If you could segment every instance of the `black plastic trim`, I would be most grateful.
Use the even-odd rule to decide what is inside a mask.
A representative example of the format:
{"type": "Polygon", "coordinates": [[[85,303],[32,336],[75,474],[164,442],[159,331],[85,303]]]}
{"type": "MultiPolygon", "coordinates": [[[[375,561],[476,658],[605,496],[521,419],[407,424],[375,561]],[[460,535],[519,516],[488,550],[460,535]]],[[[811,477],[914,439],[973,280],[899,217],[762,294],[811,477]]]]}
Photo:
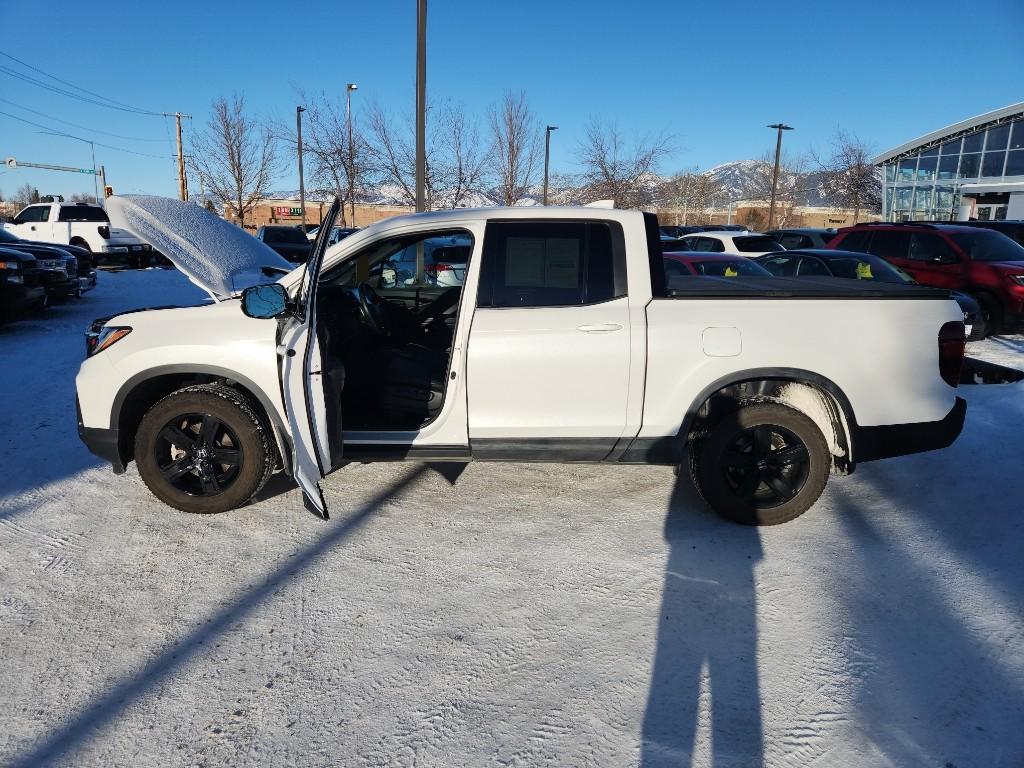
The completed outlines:
{"type": "Polygon", "coordinates": [[[858,461],[864,462],[946,448],[954,442],[961,432],[965,421],[967,406],[966,399],[957,397],[954,406],[944,418],[938,421],[863,427],[856,427],[854,431],[858,461]]]}
{"type": "Polygon", "coordinates": [[[565,462],[601,462],[606,460],[617,443],[617,437],[603,437],[601,438],[526,438],[522,439],[504,438],[471,439],[471,451],[473,459],[486,461],[565,462]]]}
{"type": "Polygon", "coordinates": [[[419,446],[399,443],[390,444],[378,443],[354,443],[345,441],[345,460],[358,462],[418,460],[427,461],[458,461],[467,462],[474,458],[468,446],[454,445],[423,445],[419,446]]]}
{"type": "Polygon", "coordinates": [[[92,454],[110,463],[115,474],[124,474],[126,467],[120,452],[118,431],[116,429],[88,428],[83,425],[80,403],[76,396],[76,412],[78,433],[81,440],[92,454]]]}

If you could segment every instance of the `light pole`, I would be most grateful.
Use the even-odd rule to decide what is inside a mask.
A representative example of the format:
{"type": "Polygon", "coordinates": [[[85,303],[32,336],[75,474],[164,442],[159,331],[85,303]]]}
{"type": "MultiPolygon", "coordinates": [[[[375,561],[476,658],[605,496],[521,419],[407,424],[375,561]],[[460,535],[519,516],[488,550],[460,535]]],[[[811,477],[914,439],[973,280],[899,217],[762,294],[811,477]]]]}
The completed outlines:
{"type": "Polygon", "coordinates": [[[98,206],[98,184],[97,177],[98,173],[96,168],[95,155],[95,146],[93,141],[63,133],[45,131],[41,131],[37,133],[75,139],[89,144],[91,148],[93,178],[94,180],[94,201],[98,206]]]}
{"type": "Polygon", "coordinates": [[[774,227],[774,212],[776,201],[777,184],[780,165],[780,159],[782,136],[783,130],[793,130],[793,127],[780,123],[769,125],[768,127],[777,130],[777,142],[776,149],[769,210],[768,223],[767,229],[770,230],[774,227]]]}
{"type": "Polygon", "coordinates": [[[305,108],[297,105],[296,110],[297,138],[298,166],[299,182],[299,188],[302,230],[305,235],[306,230],[306,216],[303,167],[302,121],[301,115],[305,108]]]}
{"type": "Polygon", "coordinates": [[[346,86],[346,113],[348,140],[348,170],[349,192],[351,211],[351,222],[350,226],[355,226],[355,201],[354,194],[355,190],[354,169],[354,154],[352,120],[351,103],[351,96],[353,91],[357,90],[358,86],[354,83],[348,83],[346,86]]]}
{"type": "Polygon", "coordinates": [[[426,108],[426,42],[427,0],[417,0],[417,59],[416,84],[416,211],[421,212],[426,209],[425,188],[426,160],[425,155],[426,108]]]}
{"type": "Polygon", "coordinates": [[[545,142],[545,151],[544,174],[542,205],[547,206],[548,204],[549,174],[550,148],[551,131],[557,130],[557,126],[546,125],[545,142]]]}

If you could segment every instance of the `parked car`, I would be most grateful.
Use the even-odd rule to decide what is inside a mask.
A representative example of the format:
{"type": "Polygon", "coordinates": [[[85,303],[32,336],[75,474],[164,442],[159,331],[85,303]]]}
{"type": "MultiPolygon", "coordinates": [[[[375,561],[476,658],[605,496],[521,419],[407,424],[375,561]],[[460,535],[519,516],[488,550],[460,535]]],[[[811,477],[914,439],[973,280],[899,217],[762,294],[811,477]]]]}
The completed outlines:
{"type": "MultiPolygon", "coordinates": [[[[120,472],[134,459],[142,479],[159,499],[186,512],[218,512],[247,503],[279,465],[295,478],[310,509],[328,516],[319,480],[344,462],[369,460],[545,460],[688,465],[705,500],[722,513],[744,524],[778,524],[805,512],[823,491],[830,472],[849,473],[860,462],[948,446],[961,431],[967,404],[955,395],[965,348],[962,314],[946,292],[916,286],[830,281],[826,284],[772,277],[665,281],[656,216],[635,211],[591,208],[510,208],[461,209],[388,218],[329,248],[322,241],[305,268],[269,279],[288,263],[209,211],[174,200],[112,198],[107,207],[120,225],[136,230],[219,300],[206,306],[129,312],[94,322],[77,382],[79,432],[86,445],[120,472]],[[475,288],[425,286],[416,311],[403,305],[411,289],[366,281],[373,270],[414,245],[456,236],[471,245],[464,280],[475,288]],[[451,309],[455,318],[447,333],[425,345],[425,328],[451,309]],[[189,231],[187,246],[176,232],[189,231]]],[[[333,223],[341,204],[335,200],[327,221],[333,223]]]]}
{"type": "Polygon", "coordinates": [[[736,253],[749,257],[754,257],[778,250],[780,245],[769,236],[745,231],[736,232],[730,231],[715,231],[688,235],[682,238],[692,251],[736,253]]]}
{"type": "Polygon", "coordinates": [[[961,291],[972,295],[980,305],[988,333],[994,334],[1024,326],[1024,248],[1005,235],[988,229],[964,226],[959,224],[917,223],[896,224],[882,223],[878,224],[863,224],[841,229],[834,240],[829,243],[829,248],[871,253],[880,256],[910,274],[918,283],[961,291]]]}
{"type": "Polygon", "coordinates": [[[312,246],[300,228],[292,226],[282,226],[266,225],[260,227],[255,237],[292,263],[302,263],[307,260],[312,246]]]}
{"type": "Polygon", "coordinates": [[[42,242],[25,240],[8,231],[0,229],[0,246],[30,251],[39,259],[45,260],[65,257],[69,254],[75,258],[78,281],[78,291],[73,293],[79,294],[93,289],[97,283],[97,273],[94,254],[86,248],[70,245],[63,245],[57,246],[42,242]]]}
{"type": "Polygon", "coordinates": [[[31,253],[18,249],[6,248],[0,245],[0,325],[16,319],[32,309],[45,307],[47,300],[46,292],[39,280],[39,272],[35,258],[31,253]]]}
{"type": "Polygon", "coordinates": [[[774,239],[785,249],[808,248],[824,248],[836,234],[837,230],[833,228],[789,228],[772,230],[764,233],[774,239]]]}
{"type": "Polygon", "coordinates": [[[702,227],[698,226],[663,225],[658,228],[662,235],[673,239],[678,239],[688,234],[702,231],[702,227]]]}
{"type": "Polygon", "coordinates": [[[93,204],[53,202],[29,205],[17,214],[11,222],[1,226],[20,238],[55,245],[71,245],[83,248],[100,257],[108,259],[122,258],[132,266],[147,266],[152,247],[125,231],[110,227],[106,211],[101,207],[93,204]]]}
{"type": "Polygon", "coordinates": [[[720,253],[700,252],[664,252],[663,257],[666,277],[683,276],[745,277],[769,277],[773,274],[754,260],[744,256],[720,253]]]}
{"type": "MultiPolygon", "coordinates": [[[[827,249],[802,249],[769,254],[757,258],[756,262],[775,276],[816,278],[825,276],[892,283],[917,284],[910,275],[879,257],[865,253],[827,249]]],[[[951,295],[957,302],[964,314],[965,332],[970,342],[985,339],[986,329],[980,306],[969,294],[951,290],[951,295]]]]}
{"type": "Polygon", "coordinates": [[[700,225],[697,231],[710,232],[747,232],[749,231],[747,227],[743,225],[725,224],[709,224],[707,225],[700,225]]]}
{"type": "MultiPolygon", "coordinates": [[[[472,249],[472,238],[460,234],[441,238],[432,238],[422,241],[425,281],[429,284],[443,286],[460,286],[464,283],[468,260],[472,249]]],[[[417,252],[420,244],[411,244],[387,260],[387,264],[395,268],[397,285],[409,285],[415,283],[417,252]]]]}
{"type": "Polygon", "coordinates": [[[48,299],[60,300],[73,296],[80,296],[83,292],[95,285],[95,270],[90,269],[88,260],[82,268],[77,259],[70,252],[70,248],[66,246],[59,247],[45,243],[25,241],[8,231],[0,229],[0,247],[17,250],[32,255],[36,260],[39,282],[44,288],[48,299]],[[84,270],[85,278],[79,273],[84,270]]]}
{"type": "Polygon", "coordinates": [[[681,239],[660,233],[659,239],[663,252],[672,251],[689,251],[690,249],[688,244],[681,239]]]}
{"type": "Polygon", "coordinates": [[[995,220],[985,221],[977,220],[966,222],[957,222],[958,225],[977,227],[988,229],[1001,233],[1009,237],[1020,245],[1024,246],[1024,221],[1018,220],[995,220]]]}
{"type": "MultiPolygon", "coordinates": [[[[328,244],[333,245],[346,237],[360,230],[355,227],[342,227],[338,226],[332,228],[331,236],[328,244]]],[[[308,231],[306,235],[308,240],[315,241],[320,227],[315,227],[308,231]]]]}

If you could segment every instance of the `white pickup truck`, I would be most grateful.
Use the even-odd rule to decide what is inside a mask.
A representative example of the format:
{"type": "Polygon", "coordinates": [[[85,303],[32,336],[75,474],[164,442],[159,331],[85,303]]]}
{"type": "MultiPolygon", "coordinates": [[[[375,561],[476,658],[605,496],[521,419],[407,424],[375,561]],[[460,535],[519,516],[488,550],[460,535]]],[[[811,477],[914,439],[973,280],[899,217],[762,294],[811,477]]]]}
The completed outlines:
{"type": "Polygon", "coordinates": [[[152,248],[128,231],[110,227],[109,219],[104,209],[96,204],[54,202],[29,205],[20,211],[10,223],[1,226],[26,240],[84,247],[98,257],[121,257],[130,263],[138,265],[148,261],[152,248]]]}
{"type": "MultiPolygon", "coordinates": [[[[150,491],[170,505],[189,512],[220,512],[246,503],[278,468],[294,476],[309,507],[328,517],[320,479],[349,460],[475,460],[655,463],[687,467],[709,505],[739,523],[774,524],[794,518],[816,502],[830,473],[847,474],[860,462],[948,446],[962,429],[966,406],[956,393],[964,346],[963,314],[945,290],[834,279],[665,277],[656,217],[635,211],[544,207],[445,211],[387,219],[330,246],[320,237],[307,265],[296,268],[248,234],[195,206],[159,198],[111,198],[107,205],[113,220],[155,245],[215,300],[207,306],[136,311],[94,322],[87,337],[88,355],[77,378],[80,435],[88,447],[120,473],[133,458],[150,491]],[[390,258],[428,240],[452,235],[472,245],[463,286],[398,280],[390,258]]],[[[330,232],[336,205],[322,233],[330,232]]]]}

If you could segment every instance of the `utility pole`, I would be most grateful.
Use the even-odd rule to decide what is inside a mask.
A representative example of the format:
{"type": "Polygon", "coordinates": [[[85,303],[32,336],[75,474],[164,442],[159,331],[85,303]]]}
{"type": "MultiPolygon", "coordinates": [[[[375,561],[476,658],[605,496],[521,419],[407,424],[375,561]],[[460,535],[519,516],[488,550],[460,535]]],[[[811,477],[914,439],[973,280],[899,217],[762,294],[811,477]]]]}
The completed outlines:
{"type": "Polygon", "coordinates": [[[349,194],[351,210],[351,222],[350,226],[355,226],[355,179],[353,133],[352,122],[351,99],[351,94],[359,87],[354,83],[348,83],[346,86],[346,114],[348,138],[348,168],[349,194]]]}
{"type": "Polygon", "coordinates": [[[105,168],[102,164],[99,169],[101,180],[101,184],[105,191],[105,198],[106,196],[106,191],[107,185],[105,172],[105,168]]]}
{"type": "MultiPolygon", "coordinates": [[[[185,169],[183,150],[181,121],[183,117],[191,120],[191,115],[187,115],[177,112],[174,115],[176,124],[177,157],[179,192],[179,196],[182,201],[188,201],[188,195],[187,180],[185,169]]],[[[165,112],[165,116],[169,116],[165,112]]]]}
{"type": "Polygon", "coordinates": [[[766,127],[777,129],[777,143],[775,153],[774,169],[773,173],[767,229],[770,230],[774,228],[774,214],[776,201],[778,174],[779,176],[782,135],[783,130],[793,130],[792,127],[780,122],[766,127]]]}
{"type": "Polygon", "coordinates": [[[301,216],[301,221],[303,234],[306,234],[306,216],[303,165],[302,123],[301,115],[305,110],[303,106],[296,106],[297,137],[298,167],[301,216]]]}
{"type": "Polygon", "coordinates": [[[417,59],[416,82],[416,212],[426,211],[425,183],[426,179],[425,139],[426,125],[426,42],[427,0],[417,0],[417,59]]]}
{"type": "Polygon", "coordinates": [[[557,126],[546,125],[545,145],[544,178],[542,204],[547,207],[548,204],[549,174],[550,147],[551,131],[558,130],[557,126]]]}

